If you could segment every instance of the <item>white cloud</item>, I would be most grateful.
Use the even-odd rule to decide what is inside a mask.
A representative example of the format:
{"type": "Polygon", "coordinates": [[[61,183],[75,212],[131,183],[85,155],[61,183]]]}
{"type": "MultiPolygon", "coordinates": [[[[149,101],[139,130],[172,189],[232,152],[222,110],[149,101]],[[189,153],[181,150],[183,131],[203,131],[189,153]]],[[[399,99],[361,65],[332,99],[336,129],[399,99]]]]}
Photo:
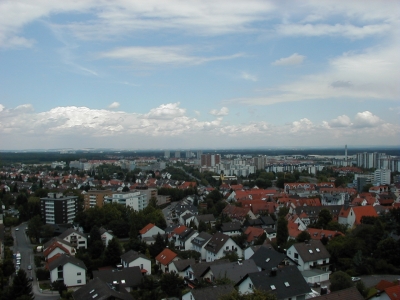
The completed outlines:
{"type": "Polygon", "coordinates": [[[99,57],[103,58],[120,59],[126,60],[138,63],[159,64],[200,64],[211,61],[222,60],[227,60],[237,58],[244,55],[239,53],[227,56],[205,57],[194,56],[187,54],[189,52],[189,48],[185,46],[177,47],[129,47],[119,48],[106,52],[100,53],[99,57]]]}
{"type": "Polygon", "coordinates": [[[355,119],[354,126],[359,127],[375,127],[379,125],[382,121],[378,116],[374,115],[371,112],[367,111],[363,111],[365,112],[360,112],[356,114],[355,119]]]}
{"type": "Polygon", "coordinates": [[[279,59],[272,63],[272,65],[280,66],[295,65],[302,64],[305,58],[305,56],[295,53],[290,56],[285,58],[283,58],[279,59]]]}
{"type": "Polygon", "coordinates": [[[242,72],[241,77],[242,78],[246,80],[254,81],[254,82],[258,81],[258,80],[257,76],[250,74],[246,72],[242,72]]]}
{"type": "Polygon", "coordinates": [[[352,125],[350,118],[346,115],[342,115],[332,120],[328,123],[330,127],[348,127],[352,125]]]}
{"type": "Polygon", "coordinates": [[[118,102],[114,102],[112,103],[107,107],[110,109],[115,109],[119,107],[120,105],[120,103],[118,102]]]}
{"type": "Polygon", "coordinates": [[[229,109],[227,107],[223,107],[219,110],[214,109],[210,111],[211,116],[212,115],[219,116],[225,116],[229,114],[229,109]]]}
{"type": "Polygon", "coordinates": [[[179,107],[180,103],[179,102],[177,103],[172,103],[160,105],[159,107],[152,109],[151,109],[149,113],[144,115],[144,118],[153,119],[171,119],[184,116],[186,110],[179,107]]]}

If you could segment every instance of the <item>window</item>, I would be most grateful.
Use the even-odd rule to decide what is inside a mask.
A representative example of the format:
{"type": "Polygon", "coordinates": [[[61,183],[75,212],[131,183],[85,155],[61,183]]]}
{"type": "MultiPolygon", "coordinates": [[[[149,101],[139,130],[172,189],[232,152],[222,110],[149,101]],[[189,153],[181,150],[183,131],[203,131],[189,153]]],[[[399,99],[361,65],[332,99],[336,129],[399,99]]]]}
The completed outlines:
{"type": "Polygon", "coordinates": [[[294,253],[294,258],[298,259],[298,253],[294,253]]]}
{"type": "Polygon", "coordinates": [[[81,275],[81,272],[79,272],[78,271],[77,276],[81,275]]]}
{"type": "Polygon", "coordinates": [[[79,283],[83,283],[82,282],[81,280],[77,280],[78,285],[79,283]]]}
{"type": "Polygon", "coordinates": [[[141,264],[140,267],[140,269],[143,269],[143,264],[141,264]]]}
{"type": "Polygon", "coordinates": [[[251,283],[249,283],[249,288],[252,289],[253,287],[251,283]]]}

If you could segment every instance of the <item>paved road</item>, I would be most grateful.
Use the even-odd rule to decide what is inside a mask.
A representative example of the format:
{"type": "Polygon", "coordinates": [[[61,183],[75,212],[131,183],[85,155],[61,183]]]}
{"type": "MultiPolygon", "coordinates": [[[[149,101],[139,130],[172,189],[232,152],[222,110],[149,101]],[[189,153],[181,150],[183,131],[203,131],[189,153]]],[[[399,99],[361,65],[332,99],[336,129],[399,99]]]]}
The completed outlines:
{"type": "Polygon", "coordinates": [[[360,276],[361,280],[362,280],[366,287],[370,287],[374,286],[382,280],[393,281],[395,281],[400,280],[400,275],[363,275],[365,276],[360,276]]]}
{"type": "Polygon", "coordinates": [[[35,299],[40,300],[52,300],[59,299],[59,295],[58,292],[54,292],[54,294],[46,294],[41,292],[39,286],[38,282],[36,279],[34,268],[35,269],[33,254],[33,247],[25,233],[25,229],[28,224],[24,223],[19,226],[13,229],[14,237],[14,242],[13,251],[15,254],[18,250],[21,254],[21,269],[24,269],[27,273],[27,277],[33,277],[32,288],[35,295],[35,299]],[[28,265],[32,265],[32,270],[27,270],[28,265]],[[15,229],[18,228],[18,230],[15,229]]]}

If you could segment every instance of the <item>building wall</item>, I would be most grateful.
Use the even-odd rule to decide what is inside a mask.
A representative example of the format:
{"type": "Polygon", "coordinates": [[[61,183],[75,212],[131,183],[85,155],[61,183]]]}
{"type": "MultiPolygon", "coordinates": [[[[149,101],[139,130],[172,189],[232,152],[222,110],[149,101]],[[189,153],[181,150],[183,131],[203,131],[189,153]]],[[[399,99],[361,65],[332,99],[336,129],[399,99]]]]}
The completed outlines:
{"type": "Polygon", "coordinates": [[[84,196],[84,209],[87,210],[87,209],[95,207],[95,206],[102,207],[104,202],[104,197],[107,196],[111,196],[113,191],[109,190],[89,190],[84,196]]]}
{"type": "Polygon", "coordinates": [[[136,266],[147,271],[146,275],[151,275],[151,261],[143,258],[141,257],[140,257],[126,265],[125,261],[124,263],[123,261],[123,266],[126,267],[134,267],[136,266]]]}
{"type": "Polygon", "coordinates": [[[46,224],[72,224],[75,218],[77,211],[77,197],[69,197],[53,198],[47,197],[49,198],[41,198],[41,212],[42,218],[46,224]]]}
{"type": "MultiPolygon", "coordinates": [[[[64,284],[68,287],[86,285],[86,274],[85,269],[83,269],[79,267],[69,263],[68,263],[63,266],[63,272],[64,284]]],[[[57,281],[58,277],[58,268],[54,268],[50,273],[50,278],[51,282],[57,281]]]]}

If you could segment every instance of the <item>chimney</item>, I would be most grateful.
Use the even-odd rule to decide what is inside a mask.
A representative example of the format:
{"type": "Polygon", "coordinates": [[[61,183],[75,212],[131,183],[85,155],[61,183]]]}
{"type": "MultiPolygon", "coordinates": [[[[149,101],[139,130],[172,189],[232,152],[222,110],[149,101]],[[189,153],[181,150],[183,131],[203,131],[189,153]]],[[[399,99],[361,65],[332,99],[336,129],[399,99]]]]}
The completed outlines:
{"type": "Polygon", "coordinates": [[[117,281],[113,281],[113,283],[112,284],[115,291],[119,291],[119,282],[117,281]]]}
{"type": "Polygon", "coordinates": [[[270,277],[275,277],[277,274],[277,268],[275,267],[271,269],[270,273],[270,277]]]}

